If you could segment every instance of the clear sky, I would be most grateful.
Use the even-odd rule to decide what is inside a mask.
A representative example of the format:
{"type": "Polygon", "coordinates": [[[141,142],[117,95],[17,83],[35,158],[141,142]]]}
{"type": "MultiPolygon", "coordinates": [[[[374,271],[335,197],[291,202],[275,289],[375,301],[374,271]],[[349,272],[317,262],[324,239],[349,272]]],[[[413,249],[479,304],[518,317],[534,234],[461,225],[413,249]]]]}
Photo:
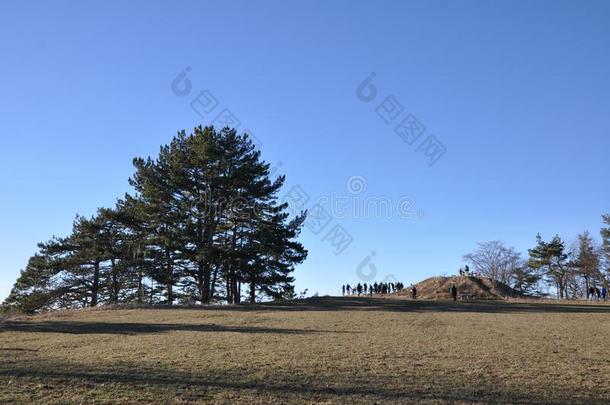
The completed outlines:
{"type": "Polygon", "coordinates": [[[311,254],[296,271],[297,289],[335,295],[343,282],[359,282],[358,267],[366,277],[375,269],[377,281],[391,274],[407,284],[431,275],[455,272],[463,263],[461,258],[480,241],[500,239],[524,252],[534,244],[537,231],[547,238],[557,233],[569,241],[586,228],[597,238],[603,212],[609,212],[610,134],[610,1],[277,1],[85,2],[7,1],[0,3],[0,299],[4,298],[38,242],[69,234],[74,214],[92,215],[98,206],[111,206],[128,188],[132,157],[153,154],[179,130],[210,123],[226,107],[260,140],[264,157],[287,175],[286,192],[297,185],[310,196],[309,204],[321,197],[349,202],[350,210],[333,210],[331,221],[318,235],[306,227],[301,238],[311,254]],[[404,208],[408,199],[411,219],[363,212],[353,207],[385,200],[404,208]],[[426,130],[412,145],[399,137],[393,130],[412,113],[426,130]],[[325,236],[338,224],[354,239],[339,255],[325,236]],[[432,133],[446,151],[431,167],[421,145],[432,133]],[[372,73],[376,97],[370,101],[356,95],[359,84],[372,73]],[[200,95],[206,89],[219,104],[202,117],[190,106],[205,107],[200,95]],[[172,83],[188,66],[187,81],[172,83]]]}

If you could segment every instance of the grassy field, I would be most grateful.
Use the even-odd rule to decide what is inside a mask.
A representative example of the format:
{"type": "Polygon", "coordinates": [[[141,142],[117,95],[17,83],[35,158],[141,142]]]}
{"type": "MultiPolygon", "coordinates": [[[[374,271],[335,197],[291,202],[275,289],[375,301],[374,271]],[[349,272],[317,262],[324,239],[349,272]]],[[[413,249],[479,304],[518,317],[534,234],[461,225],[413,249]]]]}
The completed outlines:
{"type": "Polygon", "coordinates": [[[497,302],[463,303],[365,298],[316,298],[287,304],[187,309],[118,309],[69,311],[5,320],[0,325],[0,403],[183,403],[202,402],[225,403],[368,403],[450,402],[570,403],[601,402],[610,398],[610,306],[602,304],[517,303],[497,302]]]}

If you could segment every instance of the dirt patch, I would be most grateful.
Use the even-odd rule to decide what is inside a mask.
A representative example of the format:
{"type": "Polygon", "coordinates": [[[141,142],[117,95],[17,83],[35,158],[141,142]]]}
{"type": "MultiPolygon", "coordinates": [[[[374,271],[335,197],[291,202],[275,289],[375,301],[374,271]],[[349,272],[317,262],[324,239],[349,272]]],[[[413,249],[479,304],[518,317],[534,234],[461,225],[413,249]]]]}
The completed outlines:
{"type": "MultiPolygon", "coordinates": [[[[417,297],[423,299],[451,299],[450,287],[454,284],[458,291],[458,296],[467,295],[475,299],[501,299],[526,297],[522,293],[501,282],[487,278],[468,276],[456,276],[452,277],[432,277],[415,284],[417,291],[417,297]]],[[[410,288],[406,288],[397,294],[401,296],[409,296],[411,293],[410,288]]]]}

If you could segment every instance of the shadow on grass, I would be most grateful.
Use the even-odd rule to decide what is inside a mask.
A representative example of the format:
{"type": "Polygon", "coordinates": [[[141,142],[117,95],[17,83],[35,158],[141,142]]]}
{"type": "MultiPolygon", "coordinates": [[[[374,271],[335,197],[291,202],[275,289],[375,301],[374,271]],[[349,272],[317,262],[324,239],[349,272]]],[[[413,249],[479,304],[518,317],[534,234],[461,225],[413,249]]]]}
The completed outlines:
{"type": "Polygon", "coordinates": [[[282,311],[343,311],[347,310],[368,311],[411,312],[467,312],[490,313],[593,313],[610,314],[610,305],[598,304],[591,304],[535,302],[487,301],[456,302],[444,300],[417,300],[390,298],[364,297],[316,297],[288,302],[274,302],[250,305],[216,306],[205,306],[200,308],[208,310],[229,310],[246,311],[259,310],[282,311]]]}
{"type": "Polygon", "coordinates": [[[8,321],[0,324],[0,332],[14,331],[21,332],[37,332],[79,334],[126,334],[157,333],[175,331],[208,332],[229,332],[263,334],[300,334],[323,333],[356,333],[358,332],[317,330],[307,329],[289,329],[251,326],[234,326],[210,324],[157,324],[135,323],[89,322],[67,321],[52,321],[36,322],[8,321]]]}
{"type": "MultiPolygon", "coordinates": [[[[112,390],[120,390],[123,400],[130,391],[129,387],[144,387],[148,391],[152,388],[164,392],[175,389],[190,397],[207,396],[213,391],[233,391],[251,401],[257,397],[264,401],[271,396],[277,399],[301,402],[305,397],[309,402],[313,399],[336,399],[342,402],[363,402],[370,403],[380,401],[404,402],[423,401],[440,401],[444,402],[463,401],[470,403],[504,403],[508,401],[512,403],[584,403],[575,393],[555,392],[556,398],[543,397],[538,393],[523,394],[499,386],[458,384],[453,380],[437,380],[434,388],[421,388],[419,384],[407,384],[400,387],[382,386],[393,380],[393,376],[381,377],[377,384],[368,380],[341,379],[335,382],[323,381],[313,376],[305,377],[292,377],[282,376],[278,379],[252,381],[247,374],[242,376],[204,375],[196,375],[175,370],[163,370],[143,369],[136,366],[119,369],[87,369],[80,365],[72,364],[37,364],[36,367],[21,366],[8,368],[0,366],[0,377],[6,377],[12,380],[24,378],[47,384],[55,389],[61,389],[62,385],[69,389],[72,398],[78,394],[78,389],[82,388],[86,392],[94,384],[112,384],[112,390]],[[115,384],[125,385],[123,390],[115,384]]],[[[586,400],[596,399],[589,396],[586,400]]]]}

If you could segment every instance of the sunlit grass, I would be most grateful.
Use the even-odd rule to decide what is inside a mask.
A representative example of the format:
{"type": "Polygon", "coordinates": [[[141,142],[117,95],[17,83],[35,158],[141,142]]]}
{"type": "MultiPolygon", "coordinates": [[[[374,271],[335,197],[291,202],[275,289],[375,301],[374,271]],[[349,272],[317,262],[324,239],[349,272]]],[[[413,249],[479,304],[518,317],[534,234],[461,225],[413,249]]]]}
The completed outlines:
{"type": "Polygon", "coordinates": [[[610,306],[598,304],[518,303],[491,302],[470,303],[344,298],[320,298],[292,304],[200,309],[124,309],[62,312],[10,320],[0,325],[0,403],[63,403],[67,402],[160,403],[206,402],[247,403],[325,402],[329,403],[380,402],[521,402],[558,403],[597,402],[610,398],[610,367],[606,359],[610,357],[610,306]]]}

